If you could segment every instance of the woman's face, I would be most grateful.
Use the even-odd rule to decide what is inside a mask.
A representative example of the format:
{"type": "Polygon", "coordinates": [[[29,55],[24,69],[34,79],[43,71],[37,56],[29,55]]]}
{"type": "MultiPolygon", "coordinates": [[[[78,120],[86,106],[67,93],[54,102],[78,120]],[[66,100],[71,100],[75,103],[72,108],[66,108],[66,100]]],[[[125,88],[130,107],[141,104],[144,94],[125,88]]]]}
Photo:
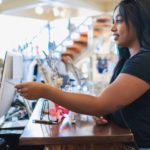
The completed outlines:
{"type": "Polygon", "coordinates": [[[113,18],[114,22],[112,27],[111,30],[113,32],[113,36],[115,41],[117,45],[127,47],[132,47],[132,45],[133,45],[136,40],[137,42],[137,38],[135,30],[133,27],[133,26],[129,20],[129,26],[127,26],[124,20],[120,14],[119,11],[119,7],[117,7],[114,13],[114,17],[113,18]]]}

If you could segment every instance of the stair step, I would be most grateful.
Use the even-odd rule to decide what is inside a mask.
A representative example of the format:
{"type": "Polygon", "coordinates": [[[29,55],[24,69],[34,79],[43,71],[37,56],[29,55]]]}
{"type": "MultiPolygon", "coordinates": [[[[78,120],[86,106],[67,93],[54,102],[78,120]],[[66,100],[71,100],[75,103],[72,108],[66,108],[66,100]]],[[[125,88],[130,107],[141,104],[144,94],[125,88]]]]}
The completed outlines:
{"type": "Polygon", "coordinates": [[[109,23],[95,23],[93,28],[95,29],[93,30],[98,30],[102,28],[110,28],[111,26],[111,24],[109,23]]]}
{"type": "Polygon", "coordinates": [[[78,46],[79,47],[75,46],[69,46],[71,47],[67,47],[66,50],[69,51],[73,51],[77,53],[80,53],[82,48],[80,45],[80,47],[78,46]]]}
{"type": "Polygon", "coordinates": [[[69,60],[68,61],[69,58],[67,56],[63,55],[62,54],[61,59],[65,64],[68,64],[69,60]]]}
{"type": "Polygon", "coordinates": [[[87,40],[86,42],[84,41],[76,40],[72,41],[75,43],[73,44],[78,44],[83,46],[86,47],[87,45],[87,40]]]}
{"type": "Polygon", "coordinates": [[[96,18],[96,22],[99,23],[110,23],[111,25],[112,17],[110,16],[102,16],[104,17],[100,17],[96,18]]]}
{"type": "Polygon", "coordinates": [[[64,56],[68,56],[72,58],[73,60],[74,58],[74,54],[75,56],[74,52],[68,51],[65,52],[61,54],[62,58],[64,56]]]}
{"type": "Polygon", "coordinates": [[[84,37],[88,38],[88,33],[86,32],[82,32],[81,34],[80,32],[80,37],[84,37]]]}

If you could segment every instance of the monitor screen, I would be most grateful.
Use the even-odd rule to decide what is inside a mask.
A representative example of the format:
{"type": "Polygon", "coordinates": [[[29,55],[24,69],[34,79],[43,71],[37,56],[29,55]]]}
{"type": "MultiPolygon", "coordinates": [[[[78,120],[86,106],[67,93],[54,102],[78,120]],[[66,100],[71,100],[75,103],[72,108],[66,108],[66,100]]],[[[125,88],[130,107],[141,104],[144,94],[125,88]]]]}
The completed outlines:
{"type": "Polygon", "coordinates": [[[14,87],[16,83],[18,83],[22,80],[23,68],[23,58],[21,54],[14,52],[6,52],[4,63],[4,65],[2,75],[1,81],[0,94],[0,117],[4,116],[7,112],[11,105],[14,99],[15,93],[16,92],[14,87]]]}

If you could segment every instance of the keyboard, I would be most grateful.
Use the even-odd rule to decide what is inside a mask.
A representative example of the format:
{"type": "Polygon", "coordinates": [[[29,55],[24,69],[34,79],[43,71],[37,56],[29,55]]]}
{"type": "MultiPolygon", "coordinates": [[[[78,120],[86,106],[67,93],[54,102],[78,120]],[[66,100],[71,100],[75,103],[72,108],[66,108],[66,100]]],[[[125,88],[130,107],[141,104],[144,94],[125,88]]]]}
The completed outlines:
{"type": "Polygon", "coordinates": [[[20,120],[14,121],[6,121],[0,128],[1,130],[6,129],[24,129],[24,128],[28,122],[28,119],[24,120],[20,120]]]}

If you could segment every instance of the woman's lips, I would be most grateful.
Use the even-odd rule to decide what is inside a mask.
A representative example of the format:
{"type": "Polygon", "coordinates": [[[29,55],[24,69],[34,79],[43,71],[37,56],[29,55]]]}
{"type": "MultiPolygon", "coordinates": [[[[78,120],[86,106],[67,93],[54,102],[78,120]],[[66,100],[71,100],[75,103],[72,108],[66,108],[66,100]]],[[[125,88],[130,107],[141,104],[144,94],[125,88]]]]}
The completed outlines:
{"type": "Polygon", "coordinates": [[[119,36],[118,34],[113,34],[114,39],[115,41],[118,40],[119,36]]]}

